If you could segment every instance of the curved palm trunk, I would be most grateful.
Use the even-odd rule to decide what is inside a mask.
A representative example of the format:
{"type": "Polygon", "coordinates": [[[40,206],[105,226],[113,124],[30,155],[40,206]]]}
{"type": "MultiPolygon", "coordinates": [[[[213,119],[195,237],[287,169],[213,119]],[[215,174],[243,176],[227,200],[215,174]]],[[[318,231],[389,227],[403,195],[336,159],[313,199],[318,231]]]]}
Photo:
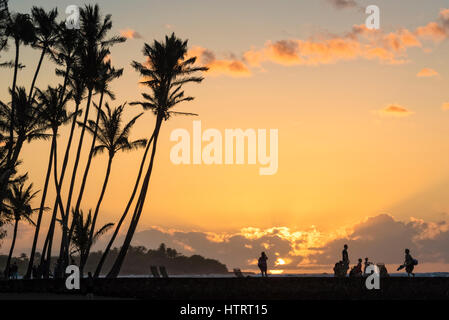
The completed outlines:
{"type": "Polygon", "coordinates": [[[69,213],[73,192],[75,182],[76,178],[76,174],[80,158],[81,151],[84,138],[85,130],[85,126],[87,122],[92,97],[92,93],[93,89],[89,88],[88,98],[85,113],[84,121],[79,140],[78,148],[73,169],[67,202],[65,211],[66,213],[62,221],[63,229],[59,256],[62,262],[66,263],[68,259],[69,244],[68,241],[68,223],[69,213]]]}
{"type": "Polygon", "coordinates": [[[47,48],[45,46],[42,50],[38,64],[34,75],[29,93],[28,101],[31,101],[32,94],[34,89],[37,78],[43,61],[43,59],[46,53],[47,48]]]}
{"type": "MultiPolygon", "coordinates": [[[[58,199],[56,199],[53,207],[53,211],[52,218],[44,247],[43,253],[42,254],[41,263],[43,263],[46,255],[46,262],[44,268],[44,272],[47,272],[51,262],[51,255],[53,239],[57,213],[58,209],[57,202],[58,204],[58,199]]],[[[67,144],[63,162],[61,172],[59,178],[59,194],[62,186],[68,162],[74,132],[76,124],[77,116],[74,116],[71,126],[69,137],[67,144]]],[[[61,220],[64,219],[65,214],[62,205],[60,205],[61,215],[61,220]]],[[[79,110],[80,103],[76,103],[75,113],[76,115],[79,110]]],[[[54,164],[56,169],[57,162],[55,153],[55,159],[54,164]]],[[[57,174],[55,169],[55,184],[57,174]]]]}
{"type": "MultiPolygon", "coordinates": [[[[56,201],[51,220],[48,233],[44,245],[42,252],[41,259],[41,265],[43,265],[43,270],[44,278],[48,278],[50,269],[49,271],[51,260],[51,251],[55,225],[58,205],[61,211],[61,215],[64,216],[64,210],[62,202],[61,193],[61,185],[57,179],[57,138],[55,141],[55,146],[53,156],[54,156],[53,160],[54,180],[55,186],[57,193],[56,201]]],[[[57,132],[54,132],[54,135],[57,136],[57,132]]]]}
{"type": "MultiPolygon", "coordinates": [[[[19,61],[20,45],[19,41],[16,38],[15,43],[15,50],[16,48],[15,57],[14,72],[12,86],[11,90],[12,94],[12,98],[15,91],[17,79],[19,61]]],[[[8,158],[10,161],[13,153],[14,133],[13,129],[14,127],[14,122],[15,106],[14,99],[12,99],[11,110],[11,115],[12,113],[10,128],[9,127],[10,135],[10,142],[8,158]]],[[[9,164],[13,164],[12,160],[9,164]]]]}
{"type": "Polygon", "coordinates": [[[97,266],[94,276],[95,278],[99,277],[104,263],[108,255],[114,241],[117,236],[122,224],[125,219],[133,201],[138,188],[141,177],[146,159],[148,152],[154,136],[154,133],[151,138],[147,144],[140,166],[138,174],[135,185],[130,198],[128,202],[124,212],[121,217],[107,246],[97,266]]]}
{"type": "Polygon", "coordinates": [[[29,260],[29,262],[25,278],[29,278],[31,276],[32,268],[34,263],[34,259],[38,238],[44,209],[45,205],[46,196],[48,188],[53,160],[53,155],[55,147],[56,136],[53,135],[51,146],[50,154],[45,182],[41,201],[38,215],[33,242],[29,260]]]}
{"type": "Polygon", "coordinates": [[[5,269],[4,274],[5,272],[6,277],[10,278],[9,277],[9,269],[12,256],[15,245],[17,233],[18,226],[19,220],[17,219],[15,219],[15,223],[14,228],[13,237],[9,253],[5,269]]]}
{"type": "MultiPolygon", "coordinates": [[[[86,166],[83,176],[82,184],[81,184],[75,209],[75,213],[76,211],[77,213],[80,208],[88,175],[90,168],[91,163],[93,156],[93,149],[94,151],[97,135],[98,124],[99,122],[100,116],[100,112],[98,109],[97,112],[96,124],[93,136],[90,150],[87,163],[86,166]]],[[[101,111],[103,101],[104,93],[102,90],[99,103],[99,108],[101,111]]]]}
{"type": "MultiPolygon", "coordinates": [[[[77,202],[75,208],[75,212],[79,212],[80,207],[84,192],[91,163],[93,156],[93,152],[96,142],[98,125],[100,117],[100,111],[97,112],[96,124],[93,137],[89,154],[84,173],[83,178],[78,196],[77,202]]],[[[70,244],[74,229],[75,224],[73,219],[71,226],[69,230],[67,243],[70,244]]],[[[101,110],[104,94],[102,90],[99,103],[99,109],[101,110]]],[[[69,245],[66,249],[68,256],[69,245]]]]}
{"type": "Polygon", "coordinates": [[[83,271],[89,255],[95,231],[95,227],[97,218],[102,201],[106,190],[111,171],[112,165],[113,156],[109,156],[109,158],[105,177],[99,199],[96,206],[91,225],[89,235],[87,246],[85,252],[81,252],[80,267],[80,273],[82,277],[83,271]]]}
{"type": "Polygon", "coordinates": [[[113,278],[117,277],[119,273],[134,234],[142,212],[146,196],[153,167],[155,154],[156,153],[157,141],[163,119],[158,115],[154,134],[154,139],[152,152],[150,161],[149,165],[141,190],[138,201],[136,205],[133,217],[124,242],[119,253],[117,258],[111,270],[107,276],[107,278],[113,278]]]}

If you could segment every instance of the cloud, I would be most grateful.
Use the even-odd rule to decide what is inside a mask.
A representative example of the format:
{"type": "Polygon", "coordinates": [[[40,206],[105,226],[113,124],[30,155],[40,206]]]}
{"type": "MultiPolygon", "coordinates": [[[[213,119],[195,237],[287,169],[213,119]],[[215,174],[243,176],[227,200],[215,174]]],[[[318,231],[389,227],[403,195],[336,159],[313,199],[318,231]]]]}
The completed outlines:
{"type": "Polygon", "coordinates": [[[140,39],[144,38],[136,31],[131,29],[128,29],[124,30],[120,30],[120,33],[122,37],[126,37],[128,39],[140,39]]]}
{"type": "Polygon", "coordinates": [[[344,244],[348,244],[350,252],[350,259],[353,263],[359,258],[369,257],[372,261],[390,264],[400,264],[403,260],[403,253],[405,248],[409,248],[414,256],[422,263],[449,263],[449,254],[447,251],[447,244],[449,240],[449,225],[446,221],[436,222],[426,222],[422,220],[412,218],[407,222],[397,220],[393,217],[386,214],[376,216],[368,218],[353,227],[353,231],[348,236],[335,239],[329,242],[324,246],[317,249],[317,253],[310,256],[310,259],[313,264],[329,264],[334,263],[340,259],[340,254],[344,244]]]}
{"type": "Polygon", "coordinates": [[[411,114],[415,113],[402,106],[397,104],[391,104],[376,112],[381,116],[396,117],[403,117],[413,115],[411,114]]]}
{"type": "Polygon", "coordinates": [[[427,38],[432,40],[435,42],[440,42],[446,39],[449,35],[449,9],[441,9],[438,18],[436,22],[430,22],[426,25],[417,28],[415,32],[417,36],[427,38]]]}
{"type": "Polygon", "coordinates": [[[441,110],[449,110],[449,102],[445,102],[443,103],[441,108],[443,109],[441,110]]]}
{"type": "Polygon", "coordinates": [[[198,46],[194,46],[189,50],[187,54],[187,58],[196,56],[198,59],[198,63],[209,68],[207,74],[212,76],[221,75],[226,75],[234,77],[247,77],[251,75],[251,71],[245,63],[232,55],[227,59],[217,59],[215,53],[208,49],[198,46]]]}
{"type": "Polygon", "coordinates": [[[424,68],[419,72],[417,73],[417,77],[431,77],[440,75],[438,73],[438,72],[433,69],[429,68],[424,68]]]}
{"type": "Polygon", "coordinates": [[[353,8],[358,6],[357,2],[354,0],[327,0],[327,2],[334,6],[336,9],[340,9],[353,8]]]}
{"type": "Polygon", "coordinates": [[[244,53],[244,58],[247,63],[252,66],[260,66],[262,62],[267,61],[284,65],[318,65],[335,63],[339,61],[346,61],[358,59],[372,60],[376,59],[382,62],[392,64],[400,64],[408,62],[406,53],[409,48],[422,46],[421,42],[413,33],[406,29],[402,29],[386,34],[380,31],[367,29],[365,25],[355,25],[350,32],[342,35],[322,34],[307,40],[295,39],[281,40],[273,42],[269,40],[262,49],[252,48],[244,53]]]}

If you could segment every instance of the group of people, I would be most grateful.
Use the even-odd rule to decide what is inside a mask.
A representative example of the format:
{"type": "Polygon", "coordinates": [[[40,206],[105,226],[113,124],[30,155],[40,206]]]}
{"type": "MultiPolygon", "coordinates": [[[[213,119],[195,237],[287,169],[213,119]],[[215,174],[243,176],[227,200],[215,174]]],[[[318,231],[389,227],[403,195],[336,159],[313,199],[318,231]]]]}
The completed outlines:
{"type": "MultiPolygon", "coordinates": [[[[348,246],[346,243],[342,252],[342,260],[336,263],[334,267],[334,273],[336,277],[345,277],[349,269],[349,262],[348,246]]],[[[350,277],[361,277],[370,274],[366,272],[368,266],[373,265],[366,256],[363,267],[362,264],[363,261],[360,257],[358,260],[358,264],[353,267],[350,271],[349,274],[350,277]]],[[[405,268],[408,275],[410,278],[410,275],[415,276],[413,272],[414,268],[419,262],[411,256],[409,249],[405,249],[405,262],[396,270],[398,271],[405,268]]],[[[378,265],[380,274],[382,276],[388,275],[385,265],[378,265]]]]}

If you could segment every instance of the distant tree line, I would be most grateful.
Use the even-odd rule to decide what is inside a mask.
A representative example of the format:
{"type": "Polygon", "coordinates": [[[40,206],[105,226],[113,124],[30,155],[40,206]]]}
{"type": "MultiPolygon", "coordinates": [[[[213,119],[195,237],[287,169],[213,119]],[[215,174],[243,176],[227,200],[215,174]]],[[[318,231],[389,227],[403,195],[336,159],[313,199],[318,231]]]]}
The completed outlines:
{"type": "MultiPolygon", "coordinates": [[[[227,274],[228,272],[226,265],[221,263],[217,260],[206,258],[200,255],[185,256],[174,249],[168,248],[162,243],[158,249],[148,249],[142,246],[130,246],[123,265],[121,269],[120,275],[150,275],[150,266],[165,266],[169,275],[196,274],[227,274]]],[[[11,264],[16,263],[19,268],[19,275],[25,275],[29,259],[26,254],[22,253],[19,257],[12,257],[11,264]]],[[[85,267],[86,272],[94,272],[97,265],[103,253],[101,250],[90,254],[89,259],[85,267]]],[[[107,267],[111,267],[119,253],[120,249],[115,248],[110,251],[109,256],[104,265],[107,267]]],[[[4,268],[7,260],[7,255],[0,255],[0,268],[4,268]]],[[[74,262],[78,265],[80,260],[79,256],[74,256],[74,262]]],[[[40,253],[36,253],[35,259],[40,259],[40,253]]],[[[52,263],[52,269],[56,267],[56,263],[52,263]]]]}

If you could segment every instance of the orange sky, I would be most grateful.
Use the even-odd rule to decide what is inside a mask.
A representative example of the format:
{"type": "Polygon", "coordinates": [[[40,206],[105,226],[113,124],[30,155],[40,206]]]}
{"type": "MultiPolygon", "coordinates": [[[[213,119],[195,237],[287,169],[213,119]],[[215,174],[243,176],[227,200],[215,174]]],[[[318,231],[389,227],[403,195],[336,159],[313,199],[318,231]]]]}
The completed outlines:
{"type": "MultiPolygon", "coordinates": [[[[181,105],[177,110],[198,113],[204,129],[215,128],[221,131],[234,128],[279,129],[279,170],[274,176],[259,176],[259,165],[174,165],[169,161],[170,149],[176,143],[169,140],[170,133],[178,127],[192,131],[193,118],[175,117],[163,125],[149,193],[139,231],[155,226],[185,230],[232,233],[247,227],[261,228],[288,227],[291,231],[308,229],[313,225],[328,236],[338,229],[353,226],[368,217],[385,213],[407,222],[411,217],[437,222],[446,218],[449,170],[449,112],[442,107],[448,102],[449,66],[447,62],[449,11],[443,10],[444,1],[427,4],[415,0],[403,16],[397,5],[378,0],[382,11],[381,30],[374,33],[363,28],[365,14],[353,8],[337,9],[323,0],[321,4],[302,5],[295,23],[291,11],[285,20],[275,14],[289,9],[279,5],[265,28],[243,28],[244,22],[262,24],[245,4],[246,16],[237,15],[235,25],[226,30],[220,14],[208,7],[202,9],[218,19],[215,25],[211,16],[199,22],[194,12],[176,23],[165,16],[165,5],[154,5],[164,18],[146,23],[132,18],[139,14],[136,8],[120,9],[119,5],[100,0],[102,10],[113,14],[114,32],[129,35],[127,43],[114,48],[111,55],[112,64],[125,68],[124,75],[111,86],[119,98],[112,105],[136,100],[144,89],[137,85],[138,76],[128,64],[133,60],[144,61],[140,51],[143,44],[172,31],[190,39],[191,53],[212,69],[201,85],[188,85],[185,90],[196,100],[181,105]],[[333,17],[323,23],[324,15],[333,17]],[[304,12],[310,8],[310,17],[304,12]]],[[[142,151],[116,156],[107,192],[103,202],[100,222],[116,222],[120,216],[132,189],[142,151]]],[[[38,188],[42,187],[50,143],[39,142],[25,147],[21,157],[32,181],[38,188]]],[[[105,172],[105,155],[94,159],[82,207],[88,209],[96,204],[105,172]]],[[[19,83],[27,86],[38,54],[26,48],[23,57],[27,69],[20,73],[19,83]]],[[[155,118],[148,112],[138,122],[132,138],[149,137],[155,118]]],[[[52,63],[46,60],[38,87],[54,81],[52,63]]],[[[12,72],[2,69],[1,97],[5,97],[12,72]]],[[[61,160],[68,128],[63,128],[59,143],[61,160]]],[[[128,107],[128,118],[140,112],[140,108],[128,107]]],[[[49,200],[55,196],[53,186],[49,192],[49,200]]],[[[17,10],[27,7],[21,2],[17,10]]]]}

